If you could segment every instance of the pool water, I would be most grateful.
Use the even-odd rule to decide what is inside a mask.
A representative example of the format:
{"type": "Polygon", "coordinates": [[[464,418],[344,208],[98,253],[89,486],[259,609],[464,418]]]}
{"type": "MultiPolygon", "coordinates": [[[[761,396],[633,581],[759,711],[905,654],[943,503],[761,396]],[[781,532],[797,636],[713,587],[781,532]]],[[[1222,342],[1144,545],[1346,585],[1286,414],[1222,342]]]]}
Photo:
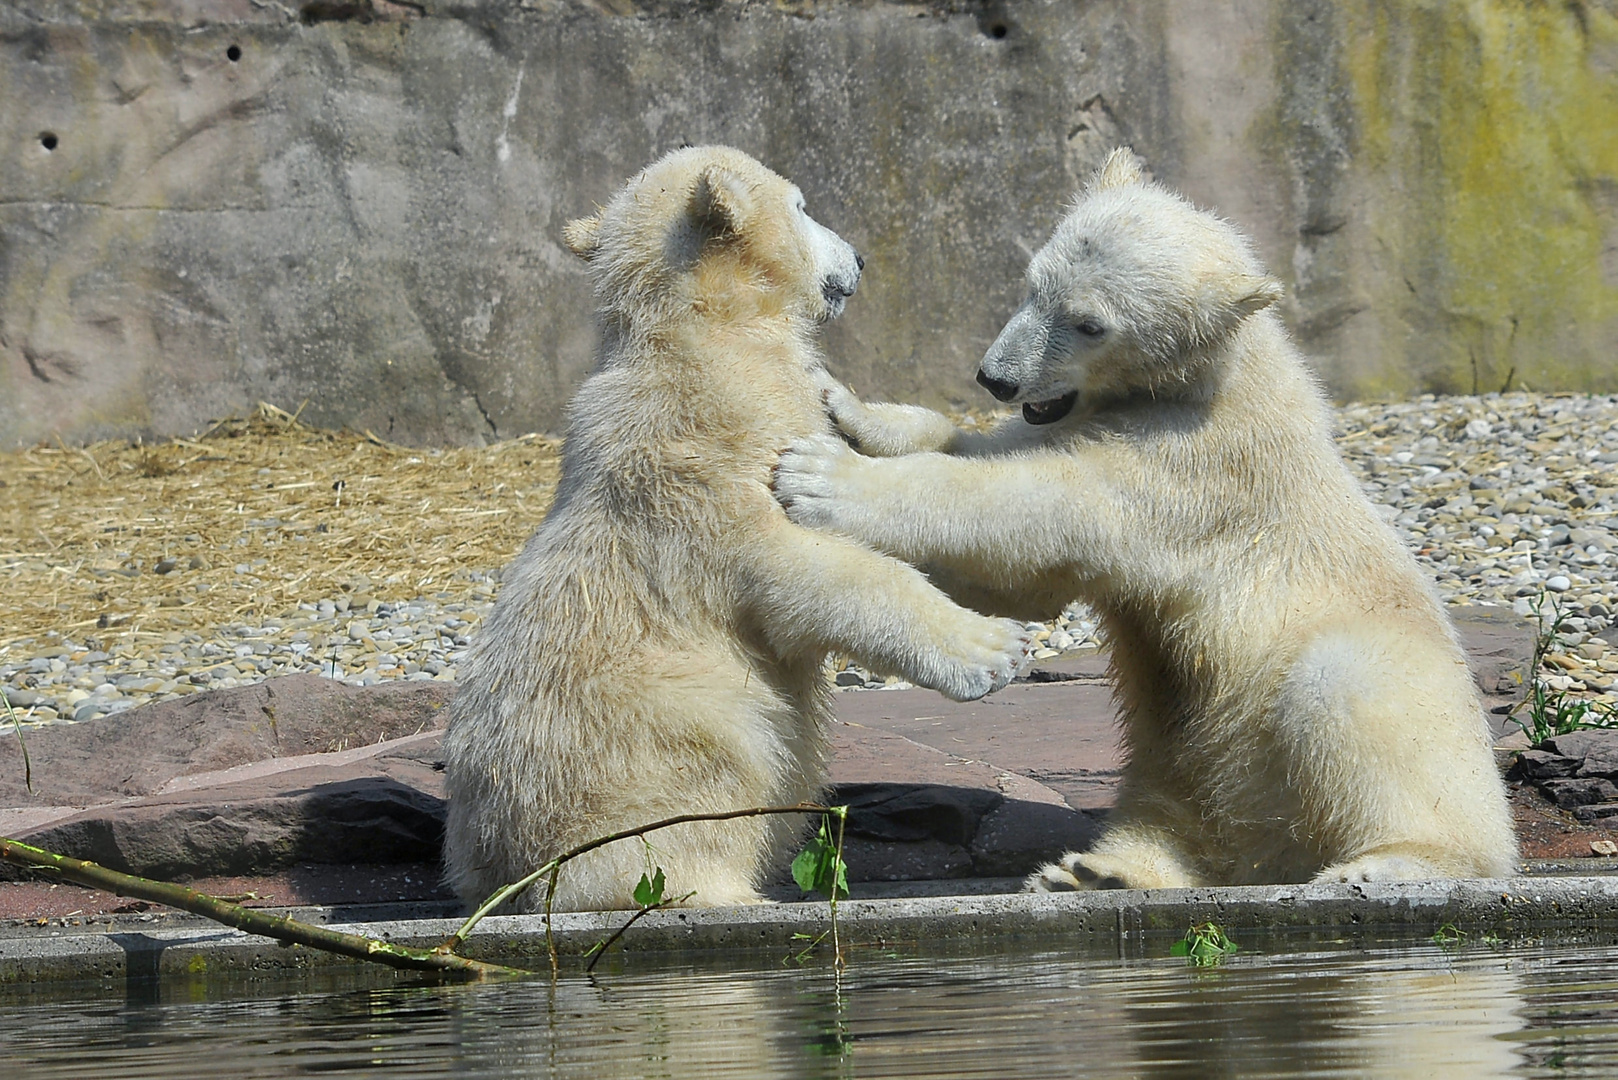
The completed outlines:
{"type": "Polygon", "coordinates": [[[4,1078],[257,1078],[311,1076],[500,1078],[1141,1077],[1357,1077],[1618,1076],[1618,948],[1588,944],[1463,945],[1449,950],[1425,941],[1377,947],[1276,941],[1205,970],[1165,956],[1166,941],[1152,958],[1098,960],[1050,948],[1017,953],[923,955],[856,948],[840,981],[819,959],[800,966],[771,956],[685,962],[611,957],[595,974],[476,985],[418,984],[366,969],[288,983],[189,981],[7,992],[0,1000],[4,1078]]]}

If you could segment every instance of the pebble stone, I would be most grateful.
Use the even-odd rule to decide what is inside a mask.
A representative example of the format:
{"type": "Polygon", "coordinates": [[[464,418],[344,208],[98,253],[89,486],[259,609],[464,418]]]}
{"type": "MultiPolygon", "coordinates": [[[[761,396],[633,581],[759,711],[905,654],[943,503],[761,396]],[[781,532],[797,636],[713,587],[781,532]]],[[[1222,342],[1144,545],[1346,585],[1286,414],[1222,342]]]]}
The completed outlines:
{"type": "MultiPolygon", "coordinates": [[[[1604,637],[1618,612],[1618,397],[1511,393],[1344,406],[1336,411],[1337,444],[1382,516],[1393,525],[1449,603],[1508,605],[1529,620],[1556,603],[1564,616],[1563,630],[1542,674],[1553,688],[1613,696],[1618,689],[1618,654],[1604,637]]],[[[311,598],[280,618],[198,627],[131,644],[88,634],[25,640],[0,651],[0,688],[23,722],[86,721],[204,689],[236,686],[274,676],[310,672],[362,686],[393,679],[453,681],[469,641],[498,591],[499,569],[470,570],[471,592],[385,600],[362,594],[311,598]]],[[[1032,625],[1041,659],[1100,647],[1095,616],[1080,604],[1050,623],[1032,625]]],[[[909,685],[838,659],[831,677],[840,690],[899,688],[909,685]]]]}

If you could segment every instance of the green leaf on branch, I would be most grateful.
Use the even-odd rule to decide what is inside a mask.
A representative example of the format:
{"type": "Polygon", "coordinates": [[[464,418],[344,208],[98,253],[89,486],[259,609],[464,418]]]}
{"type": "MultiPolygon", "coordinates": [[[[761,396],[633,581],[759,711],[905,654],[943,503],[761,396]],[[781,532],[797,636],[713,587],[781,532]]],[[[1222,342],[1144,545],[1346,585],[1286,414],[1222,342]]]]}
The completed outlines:
{"type": "Polygon", "coordinates": [[[848,896],[847,866],[840,856],[829,817],[823,817],[819,830],[794,860],[791,867],[794,880],[803,892],[822,895],[830,899],[842,899],[848,896]]]}
{"type": "Polygon", "coordinates": [[[659,866],[652,876],[642,875],[633,892],[633,899],[643,908],[658,905],[664,902],[666,882],[664,873],[659,866]]]}

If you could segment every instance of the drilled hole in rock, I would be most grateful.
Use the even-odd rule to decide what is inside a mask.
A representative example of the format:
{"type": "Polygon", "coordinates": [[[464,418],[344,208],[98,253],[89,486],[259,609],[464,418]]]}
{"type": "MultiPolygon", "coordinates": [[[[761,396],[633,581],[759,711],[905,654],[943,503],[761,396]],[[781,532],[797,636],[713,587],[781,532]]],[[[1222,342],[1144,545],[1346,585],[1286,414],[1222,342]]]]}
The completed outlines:
{"type": "Polygon", "coordinates": [[[54,151],[58,144],[58,136],[52,132],[42,132],[39,138],[41,146],[47,151],[54,151]]]}
{"type": "Polygon", "coordinates": [[[995,23],[989,27],[988,32],[989,36],[996,40],[1001,40],[1007,37],[1008,31],[1008,27],[1002,23],[995,23]]]}
{"type": "Polygon", "coordinates": [[[233,44],[227,48],[226,53],[227,59],[233,63],[237,62],[241,59],[242,51],[240,47],[233,44]]]}

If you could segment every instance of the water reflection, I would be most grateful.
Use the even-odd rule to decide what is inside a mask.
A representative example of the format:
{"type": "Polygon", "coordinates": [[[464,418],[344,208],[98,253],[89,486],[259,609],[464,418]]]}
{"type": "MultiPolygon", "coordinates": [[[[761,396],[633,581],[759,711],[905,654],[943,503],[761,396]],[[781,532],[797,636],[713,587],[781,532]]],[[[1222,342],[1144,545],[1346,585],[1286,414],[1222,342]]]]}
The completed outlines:
{"type": "Polygon", "coordinates": [[[441,987],[393,983],[373,974],[369,985],[311,986],[267,997],[263,984],[165,983],[155,1001],[11,1000],[0,1003],[0,1035],[12,1073],[27,1077],[271,1077],[313,1075],[482,1078],[571,1077],[699,1078],[984,1077],[1478,1077],[1511,1075],[1611,1075],[1618,958],[1599,949],[1467,949],[1451,954],[1424,943],[1395,949],[1239,956],[1221,970],[1197,970],[1163,959],[1098,961],[1054,951],[994,956],[885,956],[859,952],[839,985],[825,967],[785,968],[772,958],[749,970],[629,963],[597,976],[497,985],[441,987]]]}
{"type": "Polygon", "coordinates": [[[1339,957],[1297,961],[1263,961],[1205,974],[1177,987],[1173,978],[1158,978],[1127,993],[1120,1023],[1131,1032],[1140,1077],[1268,1077],[1311,1076],[1382,1077],[1422,1076],[1490,1077],[1510,1074],[1520,1061],[1509,1045],[1496,1038],[1522,1026],[1514,1011],[1519,983],[1505,959],[1488,957],[1455,962],[1440,954],[1379,961],[1368,959],[1345,970],[1339,957]]]}

